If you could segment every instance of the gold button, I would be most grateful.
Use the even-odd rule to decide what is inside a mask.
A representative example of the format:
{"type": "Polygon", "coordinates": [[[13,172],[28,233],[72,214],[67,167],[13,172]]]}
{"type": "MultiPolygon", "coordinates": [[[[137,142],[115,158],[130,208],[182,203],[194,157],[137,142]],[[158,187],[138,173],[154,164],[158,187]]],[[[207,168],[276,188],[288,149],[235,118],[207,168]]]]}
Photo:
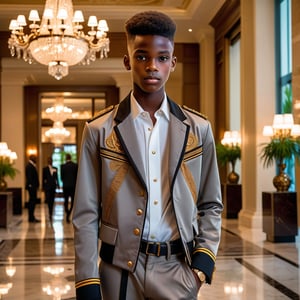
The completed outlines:
{"type": "Polygon", "coordinates": [[[148,130],[149,131],[151,131],[153,129],[149,127],[148,130]]]}
{"type": "Polygon", "coordinates": [[[143,210],[141,209],[137,209],[136,214],[139,216],[143,214],[143,210]]]}
{"type": "Polygon", "coordinates": [[[140,229],[139,228],[135,228],[133,232],[135,235],[139,235],[140,233],[140,229]]]}
{"type": "Polygon", "coordinates": [[[154,150],[152,150],[152,154],[155,155],[156,153],[156,151],[154,150]]]}
{"type": "Polygon", "coordinates": [[[145,193],[144,190],[140,190],[139,195],[140,197],[144,197],[145,193]]]}
{"type": "Polygon", "coordinates": [[[154,205],[156,205],[158,204],[158,200],[154,200],[153,204],[154,202],[154,205]]]}
{"type": "Polygon", "coordinates": [[[131,267],[133,266],[133,262],[132,261],[128,261],[127,263],[128,267],[132,268],[131,267]]]}
{"type": "Polygon", "coordinates": [[[157,182],[157,178],[154,178],[153,181],[156,182],[157,182]]]}

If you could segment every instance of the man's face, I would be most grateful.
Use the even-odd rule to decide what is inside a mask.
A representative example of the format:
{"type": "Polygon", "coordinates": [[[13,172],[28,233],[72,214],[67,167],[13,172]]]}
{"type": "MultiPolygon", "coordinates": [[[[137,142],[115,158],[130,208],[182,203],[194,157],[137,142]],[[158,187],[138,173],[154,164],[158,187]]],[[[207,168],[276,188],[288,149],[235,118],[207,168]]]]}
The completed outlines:
{"type": "Polygon", "coordinates": [[[156,35],[138,35],[131,39],[128,40],[128,54],[124,58],[124,64],[127,69],[132,71],[133,84],[141,89],[144,93],[153,93],[163,89],[165,84],[169,77],[170,73],[174,70],[176,63],[176,57],[173,56],[174,45],[168,38],[156,35]]]}

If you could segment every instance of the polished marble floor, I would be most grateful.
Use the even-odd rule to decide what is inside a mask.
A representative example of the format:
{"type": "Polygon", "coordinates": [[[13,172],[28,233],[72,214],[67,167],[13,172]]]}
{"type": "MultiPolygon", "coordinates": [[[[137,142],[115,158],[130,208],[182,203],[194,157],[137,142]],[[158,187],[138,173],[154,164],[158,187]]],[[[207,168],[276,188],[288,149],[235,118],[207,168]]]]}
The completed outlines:
{"type": "MultiPolygon", "coordinates": [[[[22,216],[14,216],[8,228],[0,228],[0,299],[11,300],[52,300],[66,299],[71,300],[75,299],[73,267],[74,256],[73,247],[73,226],[65,221],[63,211],[63,204],[61,199],[57,199],[55,207],[55,215],[52,225],[47,219],[47,210],[45,204],[38,204],[36,210],[36,217],[41,218],[41,223],[27,223],[27,212],[24,208],[22,216]]],[[[300,272],[299,268],[300,256],[300,240],[298,236],[295,243],[273,243],[265,241],[265,236],[263,232],[238,227],[236,220],[223,219],[222,237],[213,284],[203,286],[200,291],[198,299],[235,299],[253,300],[268,299],[300,299],[300,272]]]]}

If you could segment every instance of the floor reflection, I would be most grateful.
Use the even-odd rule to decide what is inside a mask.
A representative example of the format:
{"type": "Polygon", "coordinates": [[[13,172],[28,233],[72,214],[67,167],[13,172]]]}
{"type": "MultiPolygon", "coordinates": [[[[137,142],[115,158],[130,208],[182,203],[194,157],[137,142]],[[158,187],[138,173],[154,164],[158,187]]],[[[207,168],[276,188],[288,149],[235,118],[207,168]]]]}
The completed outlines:
{"type": "MultiPolygon", "coordinates": [[[[71,224],[67,223],[64,218],[63,199],[57,199],[53,221],[51,224],[47,216],[47,207],[44,203],[37,206],[37,217],[43,221],[37,224],[27,223],[27,211],[23,210],[23,216],[14,216],[12,224],[7,228],[0,228],[0,299],[9,300],[50,300],[54,299],[75,300],[74,275],[73,229],[71,224]]],[[[264,299],[300,299],[300,274],[299,267],[300,247],[299,240],[295,243],[274,243],[266,242],[262,232],[239,227],[237,220],[223,220],[222,238],[216,265],[216,269],[212,286],[204,285],[199,292],[198,300],[223,299],[243,299],[247,300],[264,299]]]]}

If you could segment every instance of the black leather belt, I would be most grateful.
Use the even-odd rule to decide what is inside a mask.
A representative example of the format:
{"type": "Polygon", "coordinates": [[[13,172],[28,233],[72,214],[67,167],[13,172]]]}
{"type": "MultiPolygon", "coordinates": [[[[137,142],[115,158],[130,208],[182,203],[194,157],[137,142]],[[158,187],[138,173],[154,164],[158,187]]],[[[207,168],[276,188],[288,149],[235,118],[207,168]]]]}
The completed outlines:
{"type": "Polygon", "coordinates": [[[181,241],[179,238],[178,240],[167,242],[161,242],[163,243],[157,242],[151,242],[143,240],[141,241],[140,250],[143,253],[147,255],[160,256],[167,256],[169,255],[182,253],[184,252],[181,241]]]}

